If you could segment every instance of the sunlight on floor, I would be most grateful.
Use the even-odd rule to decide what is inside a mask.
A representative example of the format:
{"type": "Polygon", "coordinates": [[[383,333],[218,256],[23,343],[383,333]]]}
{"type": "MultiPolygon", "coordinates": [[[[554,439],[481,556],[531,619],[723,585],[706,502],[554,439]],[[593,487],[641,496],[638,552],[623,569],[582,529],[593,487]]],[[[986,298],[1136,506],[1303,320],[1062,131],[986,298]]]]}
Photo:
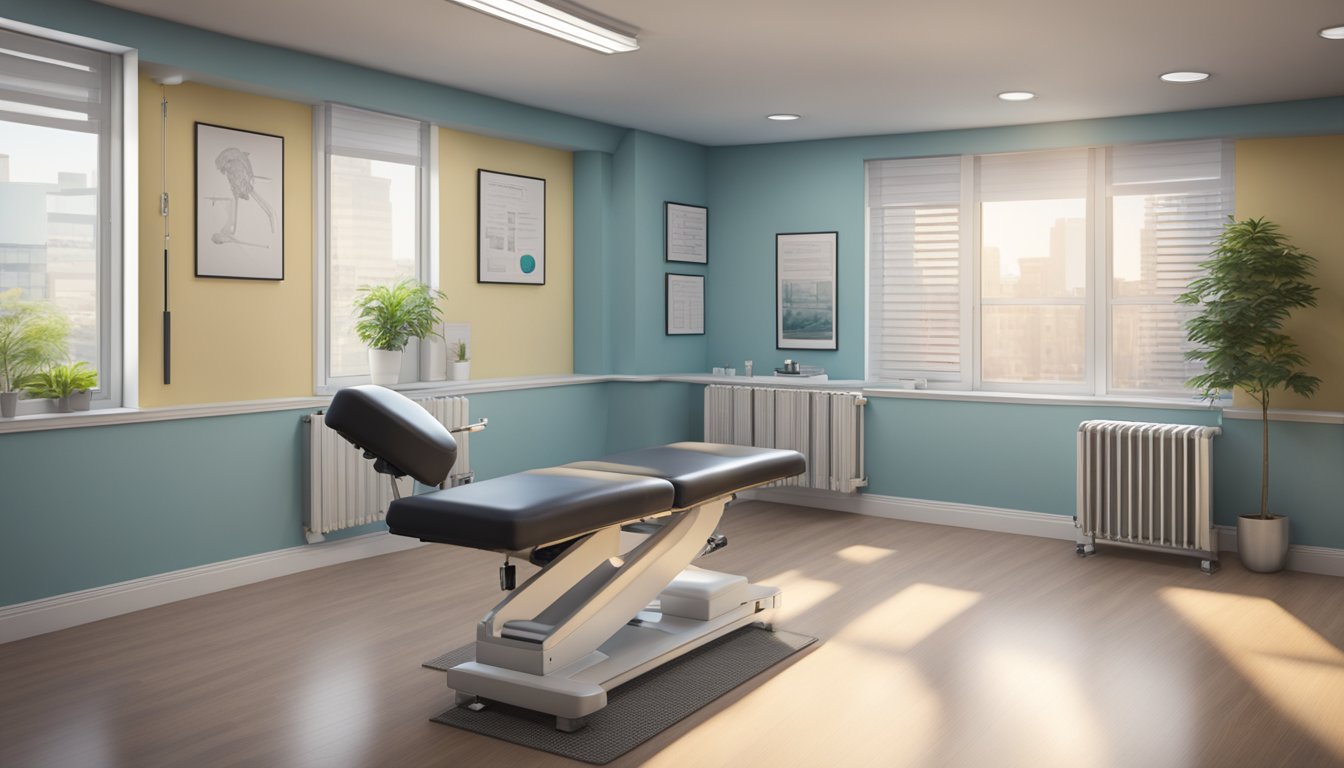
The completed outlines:
{"type": "Polygon", "coordinates": [[[778,623],[803,614],[839,591],[839,585],[833,582],[813,579],[803,576],[799,570],[791,570],[769,578],[761,579],[759,583],[779,587],[783,596],[782,607],[776,611],[774,621],[778,623]]]}
{"type": "Polygon", "coordinates": [[[894,553],[894,549],[876,547],[865,545],[854,545],[845,548],[836,553],[841,559],[857,564],[866,565],[874,563],[894,553]]]}
{"type": "Polygon", "coordinates": [[[900,767],[929,765],[944,716],[938,695],[914,664],[905,659],[830,640],[703,723],[650,758],[646,765],[679,768],[686,766],[818,766],[831,765],[900,767]]]}
{"type": "Polygon", "coordinates": [[[874,648],[904,651],[910,649],[977,603],[982,598],[979,593],[928,584],[918,583],[909,586],[861,615],[837,633],[834,639],[858,643],[874,648]]]}
{"type": "Polygon", "coordinates": [[[1160,590],[1161,599],[1220,651],[1275,708],[1340,758],[1344,760],[1344,653],[1275,602],[1264,598],[1171,587],[1160,590]]]}
{"type": "Polygon", "coordinates": [[[357,765],[370,742],[374,714],[372,705],[374,694],[369,676],[370,670],[358,659],[350,658],[351,654],[334,654],[346,657],[333,660],[321,674],[305,676],[307,683],[295,698],[293,709],[290,713],[293,737],[290,741],[291,749],[288,764],[296,765],[314,764],[314,760],[330,766],[357,765]]]}

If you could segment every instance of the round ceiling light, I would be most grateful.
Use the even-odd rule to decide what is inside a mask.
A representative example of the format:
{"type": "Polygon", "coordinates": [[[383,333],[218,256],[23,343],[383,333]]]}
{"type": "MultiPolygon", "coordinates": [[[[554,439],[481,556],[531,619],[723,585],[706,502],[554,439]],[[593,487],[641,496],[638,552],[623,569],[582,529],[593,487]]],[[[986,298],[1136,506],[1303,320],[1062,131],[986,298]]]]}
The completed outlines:
{"type": "Polygon", "coordinates": [[[1005,101],[1026,101],[1034,99],[1037,94],[1025,91],[1006,91],[996,94],[998,98],[1005,101]]]}
{"type": "Polygon", "coordinates": [[[1192,71],[1176,71],[1164,73],[1159,78],[1165,82],[1178,83],[1191,83],[1205,80],[1210,77],[1209,73],[1192,71]]]}
{"type": "Polygon", "coordinates": [[[778,113],[767,115],[767,119],[775,121],[792,121],[800,119],[800,115],[788,113],[778,113]]]}
{"type": "Polygon", "coordinates": [[[1344,40],[1344,26],[1336,26],[1334,27],[1326,28],[1319,31],[1319,36],[1326,39],[1337,40],[1344,40]]]}

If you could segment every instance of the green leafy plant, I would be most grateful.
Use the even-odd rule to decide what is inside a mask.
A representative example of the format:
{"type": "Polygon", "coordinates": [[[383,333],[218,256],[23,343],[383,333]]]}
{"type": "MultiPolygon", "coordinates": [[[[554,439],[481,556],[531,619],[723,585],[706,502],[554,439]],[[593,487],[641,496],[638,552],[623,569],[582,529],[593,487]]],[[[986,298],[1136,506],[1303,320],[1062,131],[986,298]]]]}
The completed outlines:
{"type": "Polygon", "coordinates": [[[24,388],[31,396],[39,398],[60,398],[67,397],[74,392],[93,389],[97,386],[98,378],[97,371],[91,368],[86,362],[78,362],[54,366],[30,376],[24,388]]]}
{"type": "Polygon", "coordinates": [[[434,326],[441,320],[442,310],[437,301],[446,299],[445,295],[414,279],[406,279],[392,285],[365,286],[360,289],[354,304],[357,314],[355,330],[359,338],[372,349],[402,351],[412,338],[424,338],[434,334],[434,326]]]}
{"type": "Polygon", "coordinates": [[[23,390],[28,379],[40,370],[66,356],[70,323],[58,307],[50,302],[25,300],[21,299],[21,289],[0,292],[0,392],[23,390]]]}
{"type": "Polygon", "coordinates": [[[467,351],[467,346],[465,341],[460,340],[456,342],[455,353],[457,362],[468,362],[467,351]]]}
{"type": "Polygon", "coordinates": [[[1210,259],[1201,265],[1207,275],[1193,281],[1176,302],[1202,306],[1199,314],[1186,323],[1187,338],[1197,346],[1186,357],[1205,363],[1205,372],[1190,379],[1188,384],[1201,390],[1205,398],[1211,400],[1232,389],[1242,389],[1260,404],[1262,415],[1262,463],[1260,519],[1268,519],[1269,456],[1269,406],[1271,393],[1280,388],[1305,396],[1313,395],[1321,380],[1303,371],[1308,361],[1281,327],[1293,309],[1316,306],[1316,287],[1309,282],[1315,259],[1292,245],[1275,224],[1262,218],[1237,221],[1229,216],[1210,259]]]}

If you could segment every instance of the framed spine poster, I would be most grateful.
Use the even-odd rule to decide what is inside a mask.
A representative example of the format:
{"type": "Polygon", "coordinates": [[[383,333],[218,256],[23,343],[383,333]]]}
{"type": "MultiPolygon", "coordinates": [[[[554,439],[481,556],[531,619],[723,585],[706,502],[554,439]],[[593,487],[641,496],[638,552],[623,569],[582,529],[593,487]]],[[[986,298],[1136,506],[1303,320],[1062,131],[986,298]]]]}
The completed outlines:
{"type": "Polygon", "coordinates": [[[705,207],[669,202],[665,202],[665,261],[707,264],[708,249],[707,245],[708,211],[705,207]]]}
{"type": "Polygon", "coordinates": [[[777,349],[810,349],[833,350],[838,349],[837,314],[837,254],[838,232],[786,233],[776,235],[777,349]]]}
{"type": "Polygon", "coordinates": [[[704,307],[705,276],[697,275],[667,273],[666,278],[666,335],[701,335],[705,334],[704,307]]]}
{"type": "Polygon", "coordinates": [[[201,277],[270,280],[284,280],[283,230],[284,216],[284,138],[279,136],[195,122],[195,226],[196,236],[195,275],[201,277]]]}
{"type": "Polygon", "coordinates": [[[546,220],[544,179],[501,173],[478,169],[478,282],[545,285],[545,238],[546,220]]]}

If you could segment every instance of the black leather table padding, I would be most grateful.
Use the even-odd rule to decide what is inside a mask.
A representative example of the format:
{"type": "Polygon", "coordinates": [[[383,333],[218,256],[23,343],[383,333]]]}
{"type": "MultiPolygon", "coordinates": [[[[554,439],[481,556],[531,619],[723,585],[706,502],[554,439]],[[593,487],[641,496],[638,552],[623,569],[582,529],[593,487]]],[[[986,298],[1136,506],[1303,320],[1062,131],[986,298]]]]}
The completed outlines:
{"type": "Polygon", "coordinates": [[[662,478],[672,483],[676,490],[675,508],[684,509],[730,493],[803,473],[806,469],[806,459],[797,451],[699,442],[681,442],[664,446],[641,449],[614,454],[596,460],[576,462],[564,466],[569,467],[662,478]]]}
{"type": "Polygon", "coordinates": [[[451,433],[422,407],[399,393],[377,385],[360,385],[341,389],[335,395],[325,414],[325,423],[355,445],[426,485],[438,486],[446,478],[456,459],[457,445],[451,433]]]}
{"type": "Polygon", "coordinates": [[[564,467],[533,470],[392,501],[385,520],[392,533],[437,542],[482,549],[516,551],[569,538],[616,524],[672,509],[673,487],[665,480],[564,467]]]}

